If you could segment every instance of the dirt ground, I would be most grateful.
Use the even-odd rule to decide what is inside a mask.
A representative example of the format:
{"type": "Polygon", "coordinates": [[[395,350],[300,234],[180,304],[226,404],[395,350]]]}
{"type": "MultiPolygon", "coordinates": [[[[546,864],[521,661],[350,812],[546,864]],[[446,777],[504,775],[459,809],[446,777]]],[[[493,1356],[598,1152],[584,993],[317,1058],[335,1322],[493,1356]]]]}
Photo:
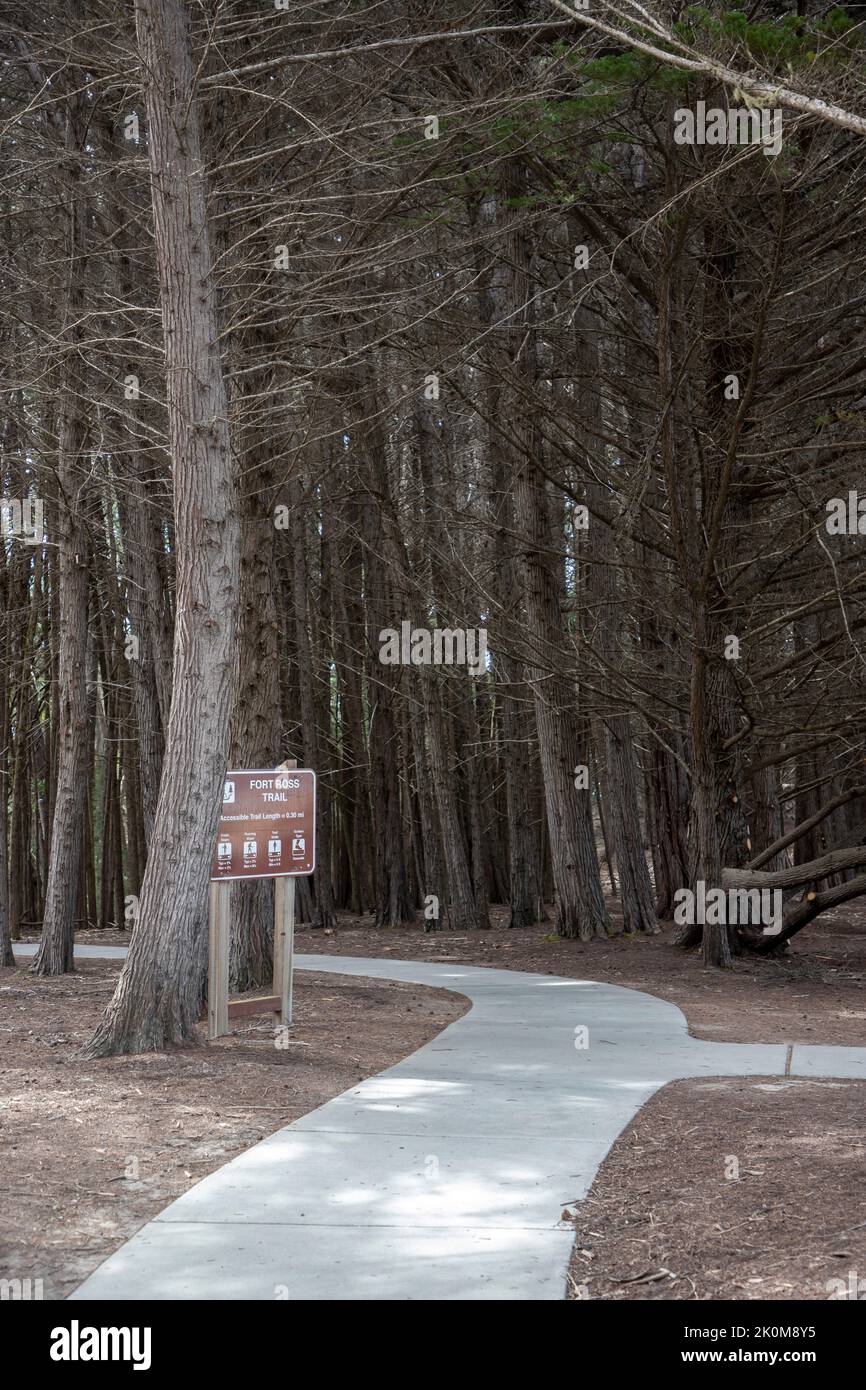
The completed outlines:
{"type": "MultiPolygon", "coordinates": [[[[21,1018],[3,1008],[0,1091],[15,1101],[0,1134],[16,1205],[2,1218],[0,1270],[45,1277],[47,1297],[63,1296],[112,1248],[186,1187],[259,1138],[418,1047],[464,1010],[459,996],[386,983],[300,973],[293,1048],[276,1052],[265,1021],[252,1020],[231,1042],[166,1056],[81,1064],[70,1055],[107,1000],[116,966],[87,961],[78,975],[54,982],[0,971],[0,1000],[18,1007],[21,1018]]],[[[569,1287],[573,1299],[825,1299],[860,1276],[866,1294],[866,1083],[771,1078],[709,1079],[671,1084],[653,1098],[614,1145],[584,1205],[563,1212],[577,1233],[569,1287]]],[[[670,926],[657,937],[587,942],[557,940],[550,925],[509,932],[499,911],[489,932],[425,934],[420,924],[381,932],[369,920],[344,916],[334,932],[297,929],[299,952],[460,962],[592,979],[645,990],[680,1006],[694,1036],[719,1041],[866,1044],[866,910],[851,904],[804,930],[779,959],[738,958],[730,972],[705,971],[698,956],[677,949],[670,926]]],[[[124,944],[125,933],[83,933],[80,940],[124,944]]]]}
{"type": "Polygon", "coordinates": [[[866,1082],[723,1078],[682,1081],[666,1086],[643,1109],[613,1147],[585,1202],[573,1209],[576,1238],[569,1279],[569,1298],[599,1300],[822,1300],[866,1294],[866,1082]]]}
{"type": "Polygon", "coordinates": [[[120,963],[87,960],[70,976],[43,979],[10,967],[0,970],[0,1172],[4,1173],[0,1211],[0,1278],[42,1279],[45,1299],[62,1299],[115,1248],[195,1182],[264,1137],[417,1049],[466,1011],[466,999],[446,991],[325,974],[298,974],[295,989],[295,1020],[288,1048],[276,1048],[269,1014],[233,1022],[234,1036],[204,1046],[148,1055],[84,1062],[74,1055],[94,1027],[112,991],[120,963]]]}

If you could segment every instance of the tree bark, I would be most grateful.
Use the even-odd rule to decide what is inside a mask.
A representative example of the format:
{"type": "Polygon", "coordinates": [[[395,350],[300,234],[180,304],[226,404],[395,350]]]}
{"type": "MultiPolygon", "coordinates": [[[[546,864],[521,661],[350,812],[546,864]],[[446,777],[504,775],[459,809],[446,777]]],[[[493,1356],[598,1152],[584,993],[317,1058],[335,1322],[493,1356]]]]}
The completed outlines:
{"type": "Polygon", "coordinates": [[[173,466],[177,599],[174,650],[174,682],[159,799],[141,898],[140,918],[115,995],[84,1053],[89,1056],[148,1050],[191,1039],[202,999],[205,904],[229,744],[229,719],[238,610],[240,536],[228,423],[227,397],[221,362],[188,16],[182,0],[136,0],[136,25],[147,110],[153,210],[166,356],[169,428],[173,466]]]}
{"type": "Polygon", "coordinates": [[[73,970],[74,933],[82,865],[82,850],[87,802],[84,793],[88,764],[88,709],[86,671],[88,632],[88,540],[83,510],[88,470],[82,465],[87,433],[82,406],[85,394],[78,346],[81,335],[86,214],[81,187],[81,162],[86,138],[87,118],[83,97],[77,92],[68,101],[65,142],[68,160],[69,276],[64,334],[68,354],[63,366],[58,442],[57,511],[59,562],[59,588],[57,612],[59,721],[54,807],[42,934],[32,971],[39,975],[54,975],[73,970]]]}

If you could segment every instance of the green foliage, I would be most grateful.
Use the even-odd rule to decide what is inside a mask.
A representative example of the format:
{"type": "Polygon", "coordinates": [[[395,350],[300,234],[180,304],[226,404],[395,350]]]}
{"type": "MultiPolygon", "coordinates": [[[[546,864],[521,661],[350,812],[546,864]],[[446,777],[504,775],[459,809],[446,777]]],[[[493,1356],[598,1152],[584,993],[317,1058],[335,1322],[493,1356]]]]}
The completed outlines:
{"type": "Polygon", "coordinates": [[[855,28],[855,22],[847,13],[843,7],[834,7],[818,24],[819,31],[829,36],[841,35],[855,28]]]}
{"type": "Polygon", "coordinates": [[[768,19],[750,20],[744,11],[734,9],[714,14],[700,4],[688,8],[674,27],[678,37],[697,47],[706,46],[707,39],[713,40],[722,49],[730,49],[732,41],[750,57],[767,65],[783,65],[814,60],[823,45],[832,43],[856,26],[843,7],[835,7],[825,15],[808,17],[795,14],[787,14],[768,19]]]}
{"type": "MultiPolygon", "coordinates": [[[[852,20],[841,6],[821,16],[782,15],[774,18],[750,18],[744,10],[734,9],[713,12],[703,5],[690,6],[674,26],[677,36],[702,51],[717,52],[732,62],[759,63],[764,68],[790,71],[819,63],[839,65],[850,61],[850,48],[838,40],[855,28],[852,20]]],[[[634,50],[589,60],[564,42],[551,45],[551,54],[561,62],[574,80],[575,91],[564,99],[544,102],[537,117],[541,130],[560,140],[580,126],[582,151],[587,154],[587,135],[591,144],[602,141],[608,144],[630,140],[628,132],[617,129],[609,118],[625,106],[631,93],[637,90],[682,99],[694,82],[693,75],[634,50]],[[597,129],[588,132],[586,127],[594,123],[597,129]]],[[[602,176],[613,172],[611,165],[589,153],[582,169],[602,176]]],[[[863,47],[859,31],[854,31],[849,43],[863,47]]]]}
{"type": "Polygon", "coordinates": [[[619,106],[624,92],[639,85],[666,92],[682,92],[688,86],[689,75],[676,68],[660,65],[656,60],[636,51],[585,61],[578,55],[572,55],[568,65],[581,84],[580,95],[558,104],[556,109],[568,116],[575,115],[598,116],[619,106]]]}
{"type": "MultiPolygon", "coordinates": [[[[547,61],[558,62],[571,80],[571,90],[558,98],[518,104],[457,147],[460,158],[469,161],[491,150],[523,146],[541,137],[547,153],[569,172],[559,187],[510,199],[509,207],[520,210],[568,204],[588,191],[590,178],[616,175],[615,167],[599,155],[597,147],[632,141],[632,134],[615,120],[618,112],[629,107],[636,92],[646,101],[657,93],[659,117],[665,113],[670,99],[686,100],[695,82],[694,75],[633,49],[589,60],[566,41],[557,41],[547,48],[547,61]]],[[[791,13],[769,18],[750,18],[746,11],[734,8],[715,12],[698,3],[687,8],[674,26],[676,36],[699,50],[721,55],[729,62],[795,74],[797,67],[813,67],[817,63],[839,66],[850,62],[852,44],[862,49],[861,33],[843,7],[836,6],[823,15],[803,16],[791,13]]],[[[480,172],[477,177],[464,174],[459,180],[464,193],[478,192],[488,176],[480,172]]],[[[403,133],[392,140],[394,148],[424,145],[422,137],[403,133]]],[[[789,172],[777,166],[776,174],[789,172]]],[[[788,159],[797,152],[789,148],[788,159]]]]}

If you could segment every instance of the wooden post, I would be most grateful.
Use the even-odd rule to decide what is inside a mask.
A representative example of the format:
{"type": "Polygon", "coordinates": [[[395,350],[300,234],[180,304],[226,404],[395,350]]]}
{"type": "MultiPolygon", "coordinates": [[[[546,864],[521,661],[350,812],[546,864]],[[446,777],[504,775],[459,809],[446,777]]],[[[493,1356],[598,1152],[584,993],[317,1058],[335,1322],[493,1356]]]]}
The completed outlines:
{"type": "Polygon", "coordinates": [[[275,1027],[284,1022],[282,987],[284,965],[283,961],[285,940],[285,935],[282,926],[284,918],[284,890],[285,880],[278,876],[274,881],[274,916],[272,992],[280,1001],[274,1013],[274,1023],[275,1027]]]}
{"type": "Polygon", "coordinates": [[[273,992],[282,1001],[278,1020],[285,1025],[292,1024],[295,886],[295,879],[291,877],[280,877],[275,880],[274,970],[273,992]]]}
{"type": "Polygon", "coordinates": [[[229,974],[230,918],[230,900],[231,882],[211,881],[209,895],[209,960],[208,983],[208,1036],[209,1040],[228,1034],[228,996],[229,974]]]}
{"type": "MultiPolygon", "coordinates": [[[[274,908],[275,912],[273,958],[274,963],[273,993],[281,999],[281,1009],[277,1021],[285,1025],[292,1025],[293,997],[294,916],[295,912],[295,878],[287,876],[275,878],[274,908]]],[[[290,771],[297,767],[296,759],[286,759],[277,770],[290,771]]]]}

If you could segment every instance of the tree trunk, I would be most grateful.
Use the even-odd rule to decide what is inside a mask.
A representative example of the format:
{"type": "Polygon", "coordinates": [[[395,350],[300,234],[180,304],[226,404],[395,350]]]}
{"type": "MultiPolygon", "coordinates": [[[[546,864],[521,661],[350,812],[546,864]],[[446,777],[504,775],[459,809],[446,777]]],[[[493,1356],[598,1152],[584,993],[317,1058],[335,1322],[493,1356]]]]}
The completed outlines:
{"type": "MultiPolygon", "coordinates": [[[[273,483],[268,441],[259,430],[246,429],[242,435],[245,485],[242,502],[241,591],[236,660],[230,762],[235,768],[274,768],[281,760],[278,630],[276,608],[275,530],[271,496],[273,483]]],[[[230,974],[231,989],[241,991],[269,984],[273,967],[274,881],[268,878],[233,883],[230,890],[231,951],[230,974]]],[[[248,374],[238,391],[238,407],[243,410],[244,396],[260,386],[257,374],[248,374]]]]}
{"type": "Polygon", "coordinates": [[[68,154],[69,282],[64,333],[68,352],[61,391],[58,447],[57,508],[59,563],[59,589],[57,615],[59,657],[58,672],[59,718],[55,797],[42,935],[32,970],[39,975],[60,974],[73,969],[73,944],[82,862],[82,850],[87,802],[83,794],[88,764],[86,664],[88,633],[88,534],[82,507],[88,471],[82,458],[87,434],[81,406],[85,397],[78,344],[83,303],[82,282],[86,216],[80,185],[80,162],[86,137],[87,121],[83,98],[78,92],[70,98],[66,123],[66,149],[68,154]]]}
{"type": "Polygon", "coordinates": [[[314,916],[311,925],[316,928],[333,929],[335,922],[333,887],[331,878],[329,769],[323,769],[320,747],[320,701],[316,699],[317,671],[313,668],[317,657],[312,631],[313,625],[309,595],[305,535],[305,511],[302,486],[297,482],[291,514],[293,558],[292,584],[303,744],[305,764],[320,773],[317,789],[316,820],[316,851],[317,865],[312,885],[315,903],[314,916]]]}
{"type": "Polygon", "coordinates": [[[205,203],[199,123],[187,14],[182,0],[136,0],[136,23],[148,119],[153,214],[165,343],[170,441],[173,464],[177,593],[173,691],[159,799],[141,898],[140,918],[115,995],[85,1052],[88,1057],[153,1049],[191,1039],[202,999],[205,905],[229,744],[229,719],[239,596],[239,527],[205,203]]]}

